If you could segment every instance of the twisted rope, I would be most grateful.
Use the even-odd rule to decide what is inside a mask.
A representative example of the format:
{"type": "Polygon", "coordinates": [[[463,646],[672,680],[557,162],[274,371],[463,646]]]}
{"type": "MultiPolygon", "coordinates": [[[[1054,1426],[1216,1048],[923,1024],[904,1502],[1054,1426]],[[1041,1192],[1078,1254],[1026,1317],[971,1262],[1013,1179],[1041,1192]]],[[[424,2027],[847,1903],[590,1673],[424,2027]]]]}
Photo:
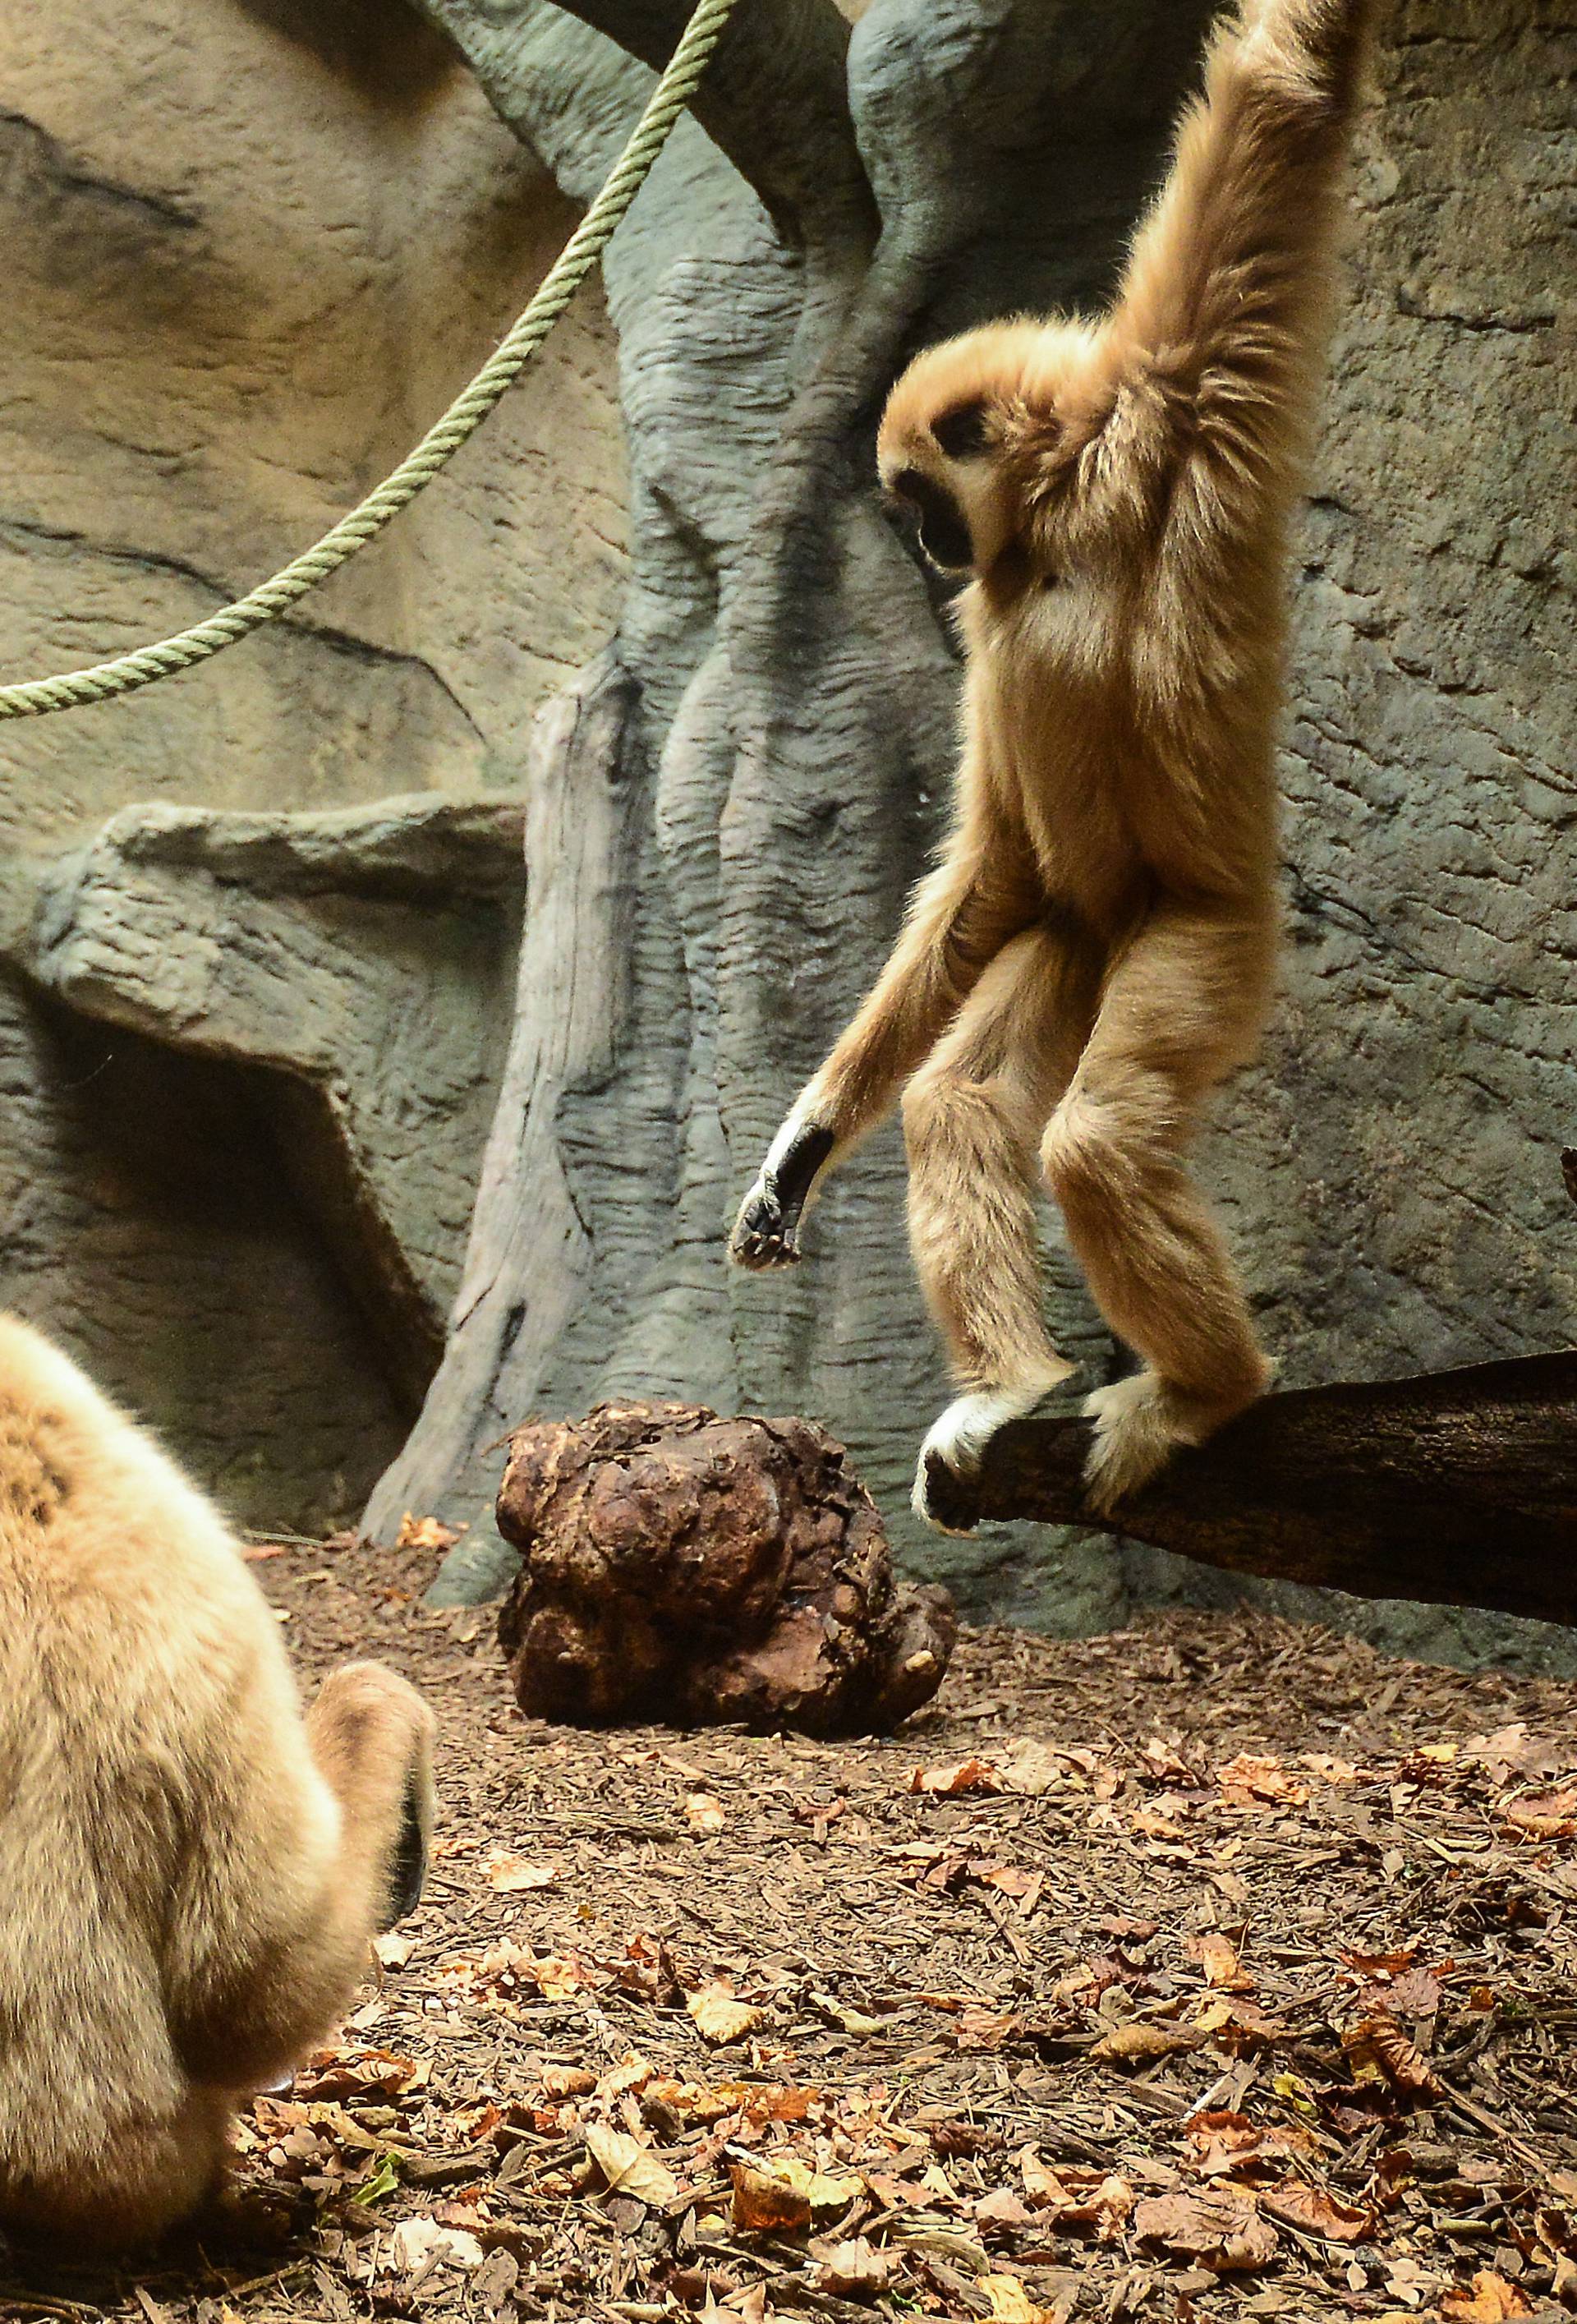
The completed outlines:
{"type": "Polygon", "coordinates": [[[587,212],[520,318],[492,355],[407,457],[318,541],[244,595],[191,628],[109,660],[70,672],[0,687],[0,720],[35,716],[114,698],[198,664],[280,616],[353,557],[418,495],[474,433],[536,354],[625,216],[704,73],[737,0],[700,0],[624,151],[587,212]]]}

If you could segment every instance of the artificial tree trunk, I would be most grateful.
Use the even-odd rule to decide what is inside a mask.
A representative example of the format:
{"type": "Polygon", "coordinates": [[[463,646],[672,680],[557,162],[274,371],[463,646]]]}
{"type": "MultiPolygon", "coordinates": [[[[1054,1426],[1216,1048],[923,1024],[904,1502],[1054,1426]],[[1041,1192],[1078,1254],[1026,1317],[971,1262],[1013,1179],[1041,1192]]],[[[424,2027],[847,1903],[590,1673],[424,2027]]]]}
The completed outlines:
{"type": "MultiPolygon", "coordinates": [[[[902,1508],[917,1425],[945,1390],[908,1265],[899,1153],[890,1134],[833,1185],[819,1210],[813,1265],[763,1284],[726,1269],[723,1242],[733,1204],[786,1104],[869,982],[946,813],[956,669],[940,605],[874,493],[872,440],[886,386],[915,345],[1019,302],[1063,303],[1100,295],[1158,159],[1208,9],[1146,0],[942,0],[850,33],[828,0],[747,0],[724,39],[702,92],[608,255],[630,450],[635,572],[611,654],[540,721],[527,825],[529,897],[516,1045],[486,1166],[447,1351],[417,1430],[367,1512],[380,1538],[411,1508],[473,1523],[448,1587],[484,1588],[504,1569],[484,1553],[501,1434],[528,1417],[632,1392],[819,1414],[842,1430],[887,1507],[902,1508]]],[[[578,199],[594,190],[687,14],[682,0],[588,0],[570,16],[537,0],[427,0],[501,109],[578,199]]],[[[1104,1344],[1087,1314],[1081,1328],[1098,1364],[1104,1344]]]]}

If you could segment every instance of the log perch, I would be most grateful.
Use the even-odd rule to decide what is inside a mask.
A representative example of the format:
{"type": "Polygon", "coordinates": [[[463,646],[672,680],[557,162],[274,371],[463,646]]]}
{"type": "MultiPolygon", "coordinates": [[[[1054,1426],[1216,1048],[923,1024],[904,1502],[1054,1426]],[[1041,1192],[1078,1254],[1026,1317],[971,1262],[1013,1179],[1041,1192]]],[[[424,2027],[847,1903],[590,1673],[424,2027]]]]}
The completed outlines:
{"type": "Polygon", "coordinates": [[[1112,1520],[1094,1519],[1084,1507],[1082,1470],[1090,1431],[1083,1419],[1027,1420],[1006,1425],[990,1443],[980,1478],[970,1487],[938,1479],[932,1490],[938,1517],[963,1530],[985,1518],[1092,1526],[1172,1550],[1229,1571],[1341,1590],[1356,1595],[1476,1606],[1577,1627],[1577,1352],[1558,1352],[1377,1383],[1342,1384],[1274,1395],[1250,1408],[1201,1449],[1186,1451],[1112,1520]]]}

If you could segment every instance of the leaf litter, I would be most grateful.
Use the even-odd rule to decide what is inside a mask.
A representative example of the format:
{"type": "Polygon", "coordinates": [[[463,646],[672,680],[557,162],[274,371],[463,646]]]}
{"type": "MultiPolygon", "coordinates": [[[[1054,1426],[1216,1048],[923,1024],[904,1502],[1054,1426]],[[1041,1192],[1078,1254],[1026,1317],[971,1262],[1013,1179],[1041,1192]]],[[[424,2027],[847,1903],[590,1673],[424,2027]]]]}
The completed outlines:
{"type": "Polygon", "coordinates": [[[967,1634],[941,1701],[894,1738],[837,1745],[722,1731],[578,1733],[521,1719],[510,1702],[487,1615],[424,1612],[419,1597],[438,1545],[418,1530],[400,1553],[283,1549],[259,1568],[309,1667],[377,1652],[429,1689],[442,1721],[441,1818],[427,1899],[388,1939],[347,2023],[284,2090],[257,2098],[240,2121],[234,2200],[185,2241],[129,2270],[0,2255],[0,2315],[234,2324],[391,2316],[621,2324],[924,2318],[1072,2324],[1074,2319],[1500,2319],[1577,2314],[1577,1685],[1410,1665],[1260,1614],[1170,1612],[1112,1637],[1065,1645],[1008,1630],[967,1634]]]}

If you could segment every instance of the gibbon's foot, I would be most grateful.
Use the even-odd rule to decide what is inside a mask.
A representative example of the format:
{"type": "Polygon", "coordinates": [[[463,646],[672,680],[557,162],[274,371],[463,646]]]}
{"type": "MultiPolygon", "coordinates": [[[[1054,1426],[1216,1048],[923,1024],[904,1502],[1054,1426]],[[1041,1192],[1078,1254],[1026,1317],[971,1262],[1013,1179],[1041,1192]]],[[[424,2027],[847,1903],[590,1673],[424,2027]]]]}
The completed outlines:
{"type": "Polygon", "coordinates": [[[911,1498],[914,1513],[937,1530],[962,1538],[974,1528],[947,1524],[936,1510],[947,1479],[972,1480],[978,1476],[985,1447],[1000,1426],[1029,1412],[1044,1397],[1073,1374],[1075,1367],[1058,1359],[1056,1370],[1033,1387],[969,1391],[953,1401],[933,1425],[920,1449],[911,1498]]]}
{"type": "Polygon", "coordinates": [[[1178,1446],[1198,1446],[1268,1387],[1274,1368],[1264,1362],[1258,1385],[1248,1393],[1213,1398],[1185,1391],[1148,1368],[1093,1391],[1082,1411],[1095,1425],[1084,1470],[1087,1505],[1094,1514],[1108,1517],[1164,1467],[1178,1446]]]}
{"type": "Polygon", "coordinates": [[[799,1262],[798,1229],[815,1180],[835,1143],[833,1132],[810,1121],[779,1131],[755,1183],[742,1205],[730,1241],[729,1256],[735,1264],[752,1271],[765,1271],[799,1262]]]}

